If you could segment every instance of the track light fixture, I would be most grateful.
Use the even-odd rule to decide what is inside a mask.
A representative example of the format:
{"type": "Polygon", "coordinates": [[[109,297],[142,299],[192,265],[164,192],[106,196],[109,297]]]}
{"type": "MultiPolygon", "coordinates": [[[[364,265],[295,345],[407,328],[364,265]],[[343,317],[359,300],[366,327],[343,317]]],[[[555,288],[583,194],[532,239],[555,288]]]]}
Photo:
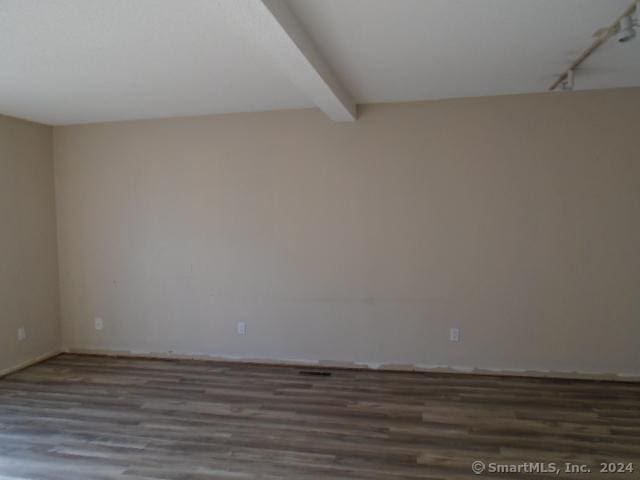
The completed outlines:
{"type": "Polygon", "coordinates": [[[564,79],[560,85],[561,90],[564,91],[572,91],[574,87],[574,71],[575,70],[571,69],[567,71],[566,78],[564,79]]]}
{"type": "Polygon", "coordinates": [[[621,18],[619,24],[619,30],[617,36],[619,42],[623,43],[627,42],[631,40],[636,36],[636,32],[635,27],[639,26],[638,17],[639,17],[638,6],[636,6],[636,10],[635,19],[628,15],[621,18]]]}
{"type": "Polygon", "coordinates": [[[637,35],[636,28],[640,26],[640,0],[634,0],[629,7],[607,27],[598,30],[594,36],[596,37],[590,46],[584,50],[572,64],[561,74],[556,79],[549,88],[550,92],[559,88],[564,91],[573,89],[573,80],[575,69],[579,68],[583,62],[611,38],[617,36],[618,41],[623,43],[631,40],[637,35]]]}

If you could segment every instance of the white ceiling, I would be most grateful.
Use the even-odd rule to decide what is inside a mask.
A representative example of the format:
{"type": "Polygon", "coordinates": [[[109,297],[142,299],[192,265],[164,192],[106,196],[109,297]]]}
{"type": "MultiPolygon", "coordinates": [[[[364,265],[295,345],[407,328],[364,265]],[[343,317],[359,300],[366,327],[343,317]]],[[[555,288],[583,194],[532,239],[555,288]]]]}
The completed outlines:
{"type": "MultiPolygon", "coordinates": [[[[345,0],[292,0],[289,5],[307,29],[317,45],[359,103],[539,92],[545,91],[553,81],[593,40],[592,35],[597,29],[609,25],[631,4],[631,0],[345,0]]],[[[640,84],[640,40],[624,45],[612,44],[618,52],[617,62],[599,59],[599,66],[615,66],[617,75],[595,78],[591,75],[577,75],[576,88],[598,88],[640,84]],[[622,71],[630,63],[636,68],[622,71]]]]}
{"type": "MultiPolygon", "coordinates": [[[[228,18],[229,0],[0,0],[0,113],[52,124],[60,124],[310,107],[312,103],[248,31],[228,18]]],[[[591,42],[592,32],[607,25],[629,5],[631,0],[289,0],[288,4],[335,75],[358,103],[414,100],[545,91],[556,76],[591,42]]],[[[622,46],[613,41],[591,58],[576,78],[576,89],[640,86],[640,39],[622,46]]]]}

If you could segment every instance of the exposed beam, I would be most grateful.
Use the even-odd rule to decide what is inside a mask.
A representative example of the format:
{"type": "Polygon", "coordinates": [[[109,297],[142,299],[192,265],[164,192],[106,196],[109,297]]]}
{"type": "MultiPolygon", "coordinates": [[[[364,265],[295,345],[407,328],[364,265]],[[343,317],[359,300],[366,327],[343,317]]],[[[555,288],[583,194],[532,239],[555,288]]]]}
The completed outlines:
{"type": "Polygon", "coordinates": [[[220,4],[230,16],[258,42],[260,47],[265,49],[273,56],[289,79],[311,100],[334,121],[354,121],[357,117],[355,103],[351,96],[335,77],[328,65],[319,53],[312,40],[300,23],[289,9],[284,0],[221,0],[220,4]]]}

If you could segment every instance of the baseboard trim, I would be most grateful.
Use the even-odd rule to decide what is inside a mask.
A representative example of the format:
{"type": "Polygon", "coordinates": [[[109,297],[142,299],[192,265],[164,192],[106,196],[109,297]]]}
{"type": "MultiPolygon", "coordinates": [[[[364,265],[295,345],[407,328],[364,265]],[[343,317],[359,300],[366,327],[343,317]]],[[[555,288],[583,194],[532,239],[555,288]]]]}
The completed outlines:
{"type": "Polygon", "coordinates": [[[0,378],[1,378],[29,367],[42,362],[59,355],[64,351],[60,349],[58,349],[23,362],[15,366],[9,367],[0,371],[0,378]]]}
{"type": "Polygon", "coordinates": [[[243,357],[202,354],[182,354],[174,352],[143,352],[108,350],[64,348],[63,352],[73,354],[112,357],[147,359],[174,360],[188,360],[247,365],[262,365],[346,370],[353,370],[404,373],[427,373],[469,375],[503,377],[541,378],[561,380],[606,381],[633,383],[640,383],[640,374],[630,374],[566,371],[513,370],[505,369],[487,369],[471,367],[434,366],[424,365],[409,365],[324,361],[297,359],[247,358],[243,357]]]}

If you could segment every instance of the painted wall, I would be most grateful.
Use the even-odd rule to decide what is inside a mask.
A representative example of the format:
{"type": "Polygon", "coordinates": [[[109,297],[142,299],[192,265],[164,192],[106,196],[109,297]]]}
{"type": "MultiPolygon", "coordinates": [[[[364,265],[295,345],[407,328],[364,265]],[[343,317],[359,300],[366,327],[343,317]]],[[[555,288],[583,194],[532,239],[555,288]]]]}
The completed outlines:
{"type": "Polygon", "coordinates": [[[0,374],[12,368],[39,357],[59,350],[61,341],[59,318],[57,253],[52,150],[52,128],[8,117],[0,116],[0,374]],[[17,342],[17,329],[25,327],[27,338],[23,341],[17,342]]]}
{"type": "Polygon", "coordinates": [[[193,353],[253,358],[323,360],[591,372],[640,373],[640,155],[638,151],[640,89],[468,99],[362,107],[357,123],[332,123],[318,111],[307,110],[62,127],[55,127],[55,156],[60,244],[62,320],[65,345],[73,349],[193,353]],[[448,342],[450,327],[461,328],[461,342],[448,342]],[[237,321],[247,322],[247,336],[236,335],[237,321]],[[104,331],[94,330],[93,317],[104,318],[104,331]]]}

